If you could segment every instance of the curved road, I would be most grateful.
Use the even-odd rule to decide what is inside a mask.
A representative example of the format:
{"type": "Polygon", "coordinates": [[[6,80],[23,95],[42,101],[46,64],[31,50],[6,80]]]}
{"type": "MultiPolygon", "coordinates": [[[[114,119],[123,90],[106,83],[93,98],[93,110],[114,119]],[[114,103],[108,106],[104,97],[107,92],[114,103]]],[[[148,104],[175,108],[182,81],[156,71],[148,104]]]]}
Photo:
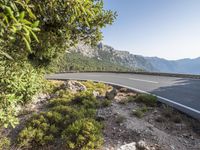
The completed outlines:
{"type": "Polygon", "coordinates": [[[49,79],[62,79],[66,80],[70,79],[79,80],[89,80],[98,81],[111,84],[116,85],[122,86],[139,92],[146,93],[150,93],[156,95],[159,99],[160,101],[170,105],[198,119],[200,119],[200,79],[180,78],[163,76],[149,75],[129,74],[127,73],[62,73],[60,74],[47,75],[46,78],[49,79]]]}

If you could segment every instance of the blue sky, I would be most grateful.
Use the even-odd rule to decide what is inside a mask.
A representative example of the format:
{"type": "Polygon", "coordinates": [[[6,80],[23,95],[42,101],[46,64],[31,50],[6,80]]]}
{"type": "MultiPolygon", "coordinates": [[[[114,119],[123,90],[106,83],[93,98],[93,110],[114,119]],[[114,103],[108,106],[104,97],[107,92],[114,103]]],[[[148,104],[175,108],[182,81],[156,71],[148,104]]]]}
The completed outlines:
{"type": "Polygon", "coordinates": [[[103,43],[111,46],[119,50],[127,50],[134,54],[137,54],[147,56],[156,56],[172,60],[176,59],[187,58],[193,58],[200,57],[200,0],[104,0],[105,8],[117,11],[118,15],[117,19],[112,26],[107,26],[103,31],[104,38],[103,43]]]}

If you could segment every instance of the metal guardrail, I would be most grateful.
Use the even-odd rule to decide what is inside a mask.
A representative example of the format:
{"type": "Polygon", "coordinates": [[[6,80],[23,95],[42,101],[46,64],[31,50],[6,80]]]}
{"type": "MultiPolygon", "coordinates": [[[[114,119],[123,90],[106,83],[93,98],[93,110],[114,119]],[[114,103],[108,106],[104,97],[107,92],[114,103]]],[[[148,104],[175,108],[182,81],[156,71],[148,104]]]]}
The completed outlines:
{"type": "Polygon", "coordinates": [[[173,77],[188,78],[196,79],[200,79],[200,75],[187,74],[171,73],[154,72],[144,72],[132,71],[128,72],[130,71],[125,72],[121,71],[66,71],[62,72],[57,72],[60,73],[121,73],[130,74],[134,74],[149,75],[164,76],[173,77]]]}

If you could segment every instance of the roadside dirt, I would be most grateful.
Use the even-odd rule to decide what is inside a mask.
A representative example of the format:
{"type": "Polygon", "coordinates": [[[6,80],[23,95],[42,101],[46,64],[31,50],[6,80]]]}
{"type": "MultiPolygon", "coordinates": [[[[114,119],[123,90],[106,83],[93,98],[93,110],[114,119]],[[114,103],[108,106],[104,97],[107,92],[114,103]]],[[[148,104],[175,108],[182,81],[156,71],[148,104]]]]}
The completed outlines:
{"type": "Polygon", "coordinates": [[[137,142],[142,140],[148,145],[146,149],[157,150],[200,150],[200,125],[199,121],[193,119],[173,109],[160,104],[156,107],[148,107],[148,110],[141,119],[132,114],[132,112],[143,105],[134,102],[124,103],[119,102],[127,99],[127,97],[134,94],[134,92],[122,93],[118,92],[110,107],[100,109],[99,111],[100,115],[105,117],[104,123],[105,125],[104,133],[105,139],[105,144],[102,150],[106,149],[112,150],[119,149],[120,146],[128,143],[137,142]]]}

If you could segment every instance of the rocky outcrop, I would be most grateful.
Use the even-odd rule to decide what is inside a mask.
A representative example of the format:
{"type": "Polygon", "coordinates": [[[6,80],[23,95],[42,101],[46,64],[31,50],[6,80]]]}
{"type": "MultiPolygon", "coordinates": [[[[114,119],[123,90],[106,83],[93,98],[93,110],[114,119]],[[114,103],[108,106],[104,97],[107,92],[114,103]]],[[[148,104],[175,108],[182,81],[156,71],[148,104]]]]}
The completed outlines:
{"type": "Polygon", "coordinates": [[[136,143],[134,142],[132,143],[126,144],[121,146],[118,150],[136,150],[136,143]]]}
{"type": "Polygon", "coordinates": [[[128,67],[132,69],[138,70],[138,69],[151,71],[154,70],[154,69],[151,64],[146,61],[146,60],[143,56],[135,55],[132,54],[127,51],[124,51],[116,50],[112,47],[106,45],[100,44],[102,46],[93,47],[86,45],[82,43],[80,43],[75,47],[70,49],[69,52],[73,52],[80,53],[84,56],[86,56],[90,58],[94,58],[108,62],[118,64],[118,65],[128,67]]]}
{"type": "Polygon", "coordinates": [[[66,85],[67,89],[69,89],[72,93],[76,93],[81,91],[85,91],[88,89],[85,87],[86,86],[81,83],[77,81],[76,81],[71,80],[67,82],[66,85]]]}
{"type": "Polygon", "coordinates": [[[113,100],[116,95],[117,95],[117,90],[113,87],[114,88],[110,89],[106,92],[106,96],[105,97],[110,100],[113,100]]]}

